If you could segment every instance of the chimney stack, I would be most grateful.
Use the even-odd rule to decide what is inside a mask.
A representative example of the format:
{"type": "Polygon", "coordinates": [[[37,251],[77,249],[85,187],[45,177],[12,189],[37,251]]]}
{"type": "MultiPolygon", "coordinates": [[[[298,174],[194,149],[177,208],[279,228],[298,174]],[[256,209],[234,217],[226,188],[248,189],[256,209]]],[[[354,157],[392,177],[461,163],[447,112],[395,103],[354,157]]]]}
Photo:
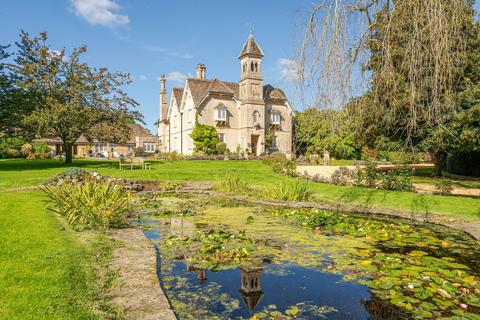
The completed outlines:
{"type": "Polygon", "coordinates": [[[196,78],[200,80],[206,80],[206,68],[204,64],[197,64],[196,71],[196,78]]]}
{"type": "Polygon", "coordinates": [[[166,84],[166,80],[165,75],[161,75],[160,80],[160,110],[161,120],[166,120],[167,118],[167,99],[166,84]]]}

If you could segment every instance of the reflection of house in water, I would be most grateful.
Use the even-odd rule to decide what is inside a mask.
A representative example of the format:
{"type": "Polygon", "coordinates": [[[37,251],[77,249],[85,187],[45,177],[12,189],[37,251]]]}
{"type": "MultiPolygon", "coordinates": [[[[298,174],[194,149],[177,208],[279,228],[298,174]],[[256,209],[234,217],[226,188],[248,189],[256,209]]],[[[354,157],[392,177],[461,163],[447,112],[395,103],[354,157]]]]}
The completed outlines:
{"type": "Polygon", "coordinates": [[[198,273],[197,278],[198,281],[201,282],[205,281],[207,279],[206,274],[206,269],[199,268],[192,266],[188,264],[187,265],[187,272],[196,272],[198,273]]]}
{"type": "Polygon", "coordinates": [[[181,236],[191,236],[193,231],[195,228],[195,224],[190,221],[187,220],[182,218],[173,218],[173,216],[170,220],[170,232],[172,235],[181,236]]]}
{"type": "Polygon", "coordinates": [[[259,302],[263,296],[263,292],[261,289],[261,284],[260,280],[262,269],[261,267],[249,266],[240,266],[241,278],[241,289],[239,290],[244,302],[248,308],[249,312],[253,312],[256,306],[259,302]]]}

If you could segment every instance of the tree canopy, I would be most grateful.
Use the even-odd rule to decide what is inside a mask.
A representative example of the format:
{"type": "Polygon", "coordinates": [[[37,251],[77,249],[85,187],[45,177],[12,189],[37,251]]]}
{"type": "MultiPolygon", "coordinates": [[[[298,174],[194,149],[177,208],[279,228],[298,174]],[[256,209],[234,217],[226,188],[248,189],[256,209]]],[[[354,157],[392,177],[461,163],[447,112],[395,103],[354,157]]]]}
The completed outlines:
{"type": "Polygon", "coordinates": [[[58,51],[54,50],[47,42],[47,34],[43,32],[37,37],[30,37],[28,33],[22,31],[20,37],[14,63],[9,65],[15,86],[29,99],[24,99],[30,110],[22,115],[21,124],[26,131],[44,137],[59,137],[63,142],[66,154],[66,163],[71,163],[73,145],[82,134],[89,139],[97,138],[108,141],[117,142],[128,137],[129,133],[129,124],[141,119],[141,114],[130,109],[138,104],[124,92],[122,87],[131,82],[129,75],[122,72],[111,72],[106,68],[93,68],[81,61],[81,57],[87,50],[85,46],[73,49],[71,53],[67,54],[65,49],[58,51]]]}

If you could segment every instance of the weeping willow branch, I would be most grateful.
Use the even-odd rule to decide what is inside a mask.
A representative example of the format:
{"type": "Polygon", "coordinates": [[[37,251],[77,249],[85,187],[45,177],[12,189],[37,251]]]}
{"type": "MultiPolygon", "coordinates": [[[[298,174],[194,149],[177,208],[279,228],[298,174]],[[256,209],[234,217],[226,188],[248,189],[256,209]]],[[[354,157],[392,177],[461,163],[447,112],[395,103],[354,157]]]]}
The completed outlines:
{"type": "Polygon", "coordinates": [[[343,106],[362,91],[368,91],[372,93],[376,107],[381,108],[386,123],[409,143],[425,128],[442,128],[445,121],[455,110],[455,86],[462,73],[462,60],[465,56],[466,46],[465,25],[470,16],[468,4],[463,0],[324,0],[313,6],[302,35],[302,39],[298,52],[299,70],[301,74],[299,84],[300,88],[316,89],[317,105],[330,107],[343,106]],[[367,81],[359,81],[361,73],[367,77],[367,81]]]}

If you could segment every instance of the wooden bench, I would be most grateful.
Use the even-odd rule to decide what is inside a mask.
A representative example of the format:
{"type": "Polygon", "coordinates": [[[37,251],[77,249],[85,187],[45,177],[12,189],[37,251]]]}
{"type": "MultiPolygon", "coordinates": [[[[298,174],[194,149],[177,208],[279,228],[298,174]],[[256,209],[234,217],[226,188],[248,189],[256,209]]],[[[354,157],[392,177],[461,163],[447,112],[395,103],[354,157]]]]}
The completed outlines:
{"type": "Polygon", "coordinates": [[[143,159],[139,158],[134,158],[132,159],[120,159],[119,162],[119,170],[123,170],[124,167],[129,168],[132,170],[137,167],[137,168],[141,168],[143,170],[149,170],[151,169],[151,165],[150,163],[146,163],[143,159]]]}

